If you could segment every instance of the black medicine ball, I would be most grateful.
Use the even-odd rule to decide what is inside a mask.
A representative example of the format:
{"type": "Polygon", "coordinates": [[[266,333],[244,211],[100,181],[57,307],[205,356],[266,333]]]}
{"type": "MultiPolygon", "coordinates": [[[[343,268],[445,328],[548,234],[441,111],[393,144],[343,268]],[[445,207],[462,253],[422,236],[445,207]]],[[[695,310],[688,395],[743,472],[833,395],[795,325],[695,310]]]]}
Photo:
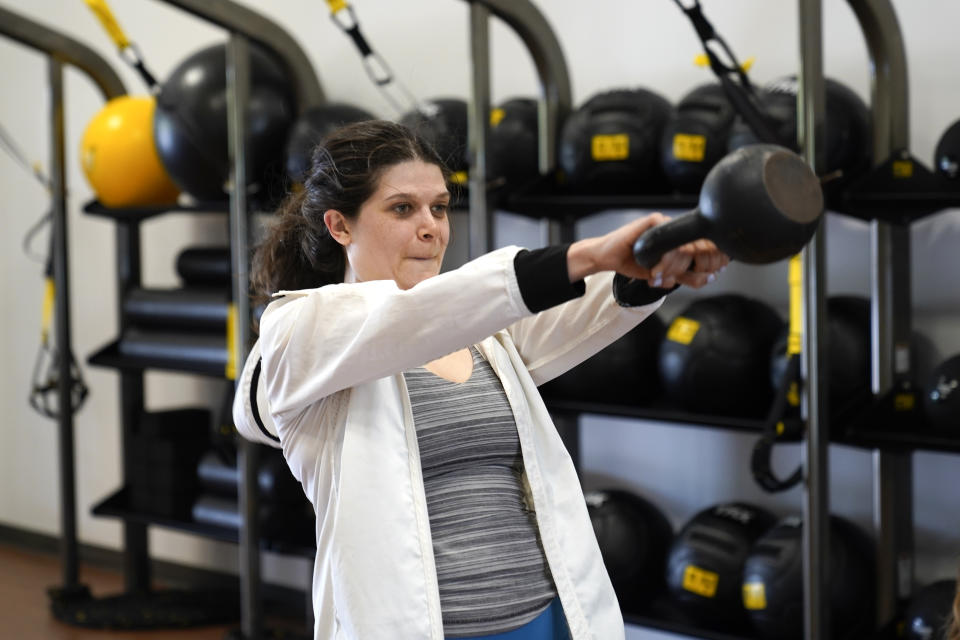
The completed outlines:
{"type": "MultiPolygon", "coordinates": [[[[161,161],[173,180],[181,189],[200,201],[216,201],[228,198],[225,184],[229,178],[226,71],[226,46],[219,44],[201,50],[187,58],[176,67],[159,91],[154,118],[154,138],[161,161]]],[[[248,184],[266,195],[283,181],[284,146],[296,109],[291,80],[282,64],[261,46],[252,43],[250,49],[250,91],[246,106],[246,116],[251,164],[248,184]]]]}
{"type": "Polygon", "coordinates": [[[491,111],[488,144],[488,181],[495,185],[502,183],[509,187],[517,187],[539,176],[538,101],[531,98],[513,98],[503,102],[491,111]]]}
{"type": "Polygon", "coordinates": [[[723,294],[698,299],[691,303],[670,323],[659,353],[659,372],[665,395],[676,406],[692,412],[750,417],[763,416],[769,409],[773,394],[769,384],[769,353],[784,323],[773,308],[763,302],[738,294],[723,294]]]}
{"type": "MultiPolygon", "coordinates": [[[[803,597],[802,520],[797,517],[788,517],[781,520],[755,542],[744,564],[743,579],[743,603],[754,628],[762,638],[772,640],[801,640],[804,636],[803,597]]],[[[872,630],[875,587],[872,542],[864,532],[852,523],[837,516],[831,516],[828,571],[830,618],[833,638],[856,637],[869,637],[867,633],[846,636],[855,630],[872,630]]]]}
{"type": "Polygon", "coordinates": [[[684,193],[695,193],[699,191],[709,170],[727,153],[730,131],[736,115],[720,83],[709,83],[693,89],[678,102],[675,110],[665,127],[660,141],[660,159],[665,176],[673,188],[684,193]]]}
{"type": "Polygon", "coordinates": [[[627,193],[667,192],[659,158],[659,145],[663,130],[672,112],[672,106],[663,96],[643,88],[630,89],[616,89],[594,95],[569,116],[563,126],[559,146],[559,163],[570,186],[582,191],[611,191],[627,193]]]}
{"type": "MultiPolygon", "coordinates": [[[[872,123],[869,109],[862,99],[851,89],[838,81],[825,78],[825,104],[826,169],[828,173],[842,171],[842,177],[837,183],[843,183],[869,169],[872,161],[872,123]]],[[[799,151],[797,140],[797,97],[799,84],[796,76],[788,76],[775,81],[765,86],[760,92],[761,107],[770,118],[780,144],[799,151]]],[[[731,131],[729,144],[730,151],[758,141],[744,120],[738,115],[731,131]]]]}
{"type": "Polygon", "coordinates": [[[960,433],[960,355],[955,355],[937,366],[926,382],[924,389],[924,409],[931,426],[935,429],[947,432],[960,433]]]}
{"type": "Polygon", "coordinates": [[[663,512],[651,502],[631,492],[617,489],[590,491],[585,496],[589,514],[605,565],[622,609],[629,611],[638,611],[646,605],[651,597],[663,591],[666,556],[673,534],[672,527],[663,512]]]}
{"type": "Polygon", "coordinates": [[[935,151],[934,162],[935,170],[942,175],[951,179],[960,179],[960,120],[956,120],[944,133],[939,140],[935,151]]]}
{"type": "MultiPolygon", "coordinates": [[[[828,367],[825,381],[828,391],[828,402],[831,416],[838,419],[864,407],[871,397],[871,337],[870,300],[859,296],[833,296],[827,299],[827,326],[828,367]]],[[[771,352],[771,386],[777,390],[783,377],[786,365],[786,348],[789,330],[785,326],[771,352]]]]}
{"type": "Polygon", "coordinates": [[[904,611],[903,630],[902,640],[947,640],[947,630],[957,589],[957,580],[950,579],[937,581],[920,588],[911,596],[904,611]]]}
{"type": "Polygon", "coordinates": [[[290,131],[286,145],[286,172],[292,182],[304,182],[312,163],[312,155],[317,145],[329,134],[345,124],[374,119],[371,113],[361,108],[349,104],[332,102],[312,107],[304,112],[296,121],[290,131]]]}
{"type": "Polygon", "coordinates": [[[407,126],[426,139],[434,148],[448,169],[454,173],[453,181],[462,184],[466,182],[466,173],[468,169],[468,148],[467,144],[468,126],[468,108],[465,100],[457,98],[438,98],[423,102],[420,109],[408,112],[401,117],[400,123],[407,126]]]}
{"type": "Polygon", "coordinates": [[[748,620],[742,605],[743,567],[752,544],[777,522],[775,516],[764,508],[740,502],[718,504],[701,511],[685,524],[674,540],[668,555],[666,580],[670,595],[686,613],[699,623],[713,629],[735,629],[747,627],[748,620]]]}
{"type": "Polygon", "coordinates": [[[541,392],[545,397],[575,401],[633,405],[643,405],[655,397],[659,389],[659,379],[657,367],[657,354],[666,330],[665,322],[655,314],[650,316],[623,336],[572,369],[541,386],[541,392]]]}

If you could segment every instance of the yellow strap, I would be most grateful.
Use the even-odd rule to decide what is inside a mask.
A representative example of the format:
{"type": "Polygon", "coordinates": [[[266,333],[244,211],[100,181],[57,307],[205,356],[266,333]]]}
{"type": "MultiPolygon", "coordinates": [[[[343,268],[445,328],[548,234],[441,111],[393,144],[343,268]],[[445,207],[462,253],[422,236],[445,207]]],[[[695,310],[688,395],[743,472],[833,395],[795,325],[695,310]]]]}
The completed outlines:
{"type": "Polygon", "coordinates": [[[803,318],[802,307],[802,286],[803,282],[802,267],[802,256],[798,254],[790,258],[788,273],[789,293],[789,331],[787,347],[787,355],[801,354],[802,344],[802,322],[803,318]]]}
{"type": "Polygon", "coordinates": [[[329,5],[331,14],[335,14],[344,9],[348,8],[348,3],[344,0],[326,0],[328,5],[329,5]]]}
{"type": "Polygon", "coordinates": [[[45,279],[45,288],[42,305],[41,330],[41,337],[43,344],[47,344],[54,309],[55,297],[55,284],[53,279],[49,277],[45,279]]]}
{"type": "Polygon", "coordinates": [[[85,0],[87,5],[99,20],[105,30],[118,48],[122,50],[127,48],[131,43],[123,31],[116,19],[106,0],[85,0]]]}
{"type": "MultiPolygon", "coordinates": [[[[710,60],[706,53],[700,53],[694,57],[694,64],[699,67],[705,68],[710,66],[710,60]]],[[[752,56],[741,63],[740,67],[743,72],[749,72],[755,61],[755,57],[752,56]]]]}
{"type": "Polygon", "coordinates": [[[235,303],[228,303],[226,330],[226,338],[227,360],[225,368],[225,377],[230,380],[236,380],[236,373],[237,355],[235,345],[236,328],[237,316],[235,303]]]}

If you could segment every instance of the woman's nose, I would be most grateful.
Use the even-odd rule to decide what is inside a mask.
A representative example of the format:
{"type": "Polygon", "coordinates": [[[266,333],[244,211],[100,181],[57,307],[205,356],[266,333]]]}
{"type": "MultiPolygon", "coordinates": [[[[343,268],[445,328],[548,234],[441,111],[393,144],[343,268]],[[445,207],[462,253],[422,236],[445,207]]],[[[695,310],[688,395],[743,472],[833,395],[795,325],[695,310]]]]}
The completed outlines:
{"type": "Polygon", "coordinates": [[[420,214],[419,237],[422,239],[432,239],[437,235],[439,222],[437,218],[434,216],[429,207],[425,207],[420,214]]]}

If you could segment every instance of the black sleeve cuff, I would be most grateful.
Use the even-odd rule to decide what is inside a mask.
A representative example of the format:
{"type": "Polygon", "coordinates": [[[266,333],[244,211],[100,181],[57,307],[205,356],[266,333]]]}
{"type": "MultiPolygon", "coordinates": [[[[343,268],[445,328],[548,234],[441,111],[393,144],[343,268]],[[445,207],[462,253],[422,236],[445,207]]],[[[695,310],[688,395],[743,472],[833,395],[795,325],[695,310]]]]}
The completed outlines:
{"type": "Polygon", "coordinates": [[[585,291],[585,283],[581,280],[574,283],[570,283],[567,265],[567,252],[570,244],[562,244],[534,250],[522,250],[515,255],[514,266],[521,295],[525,304],[532,312],[536,313],[583,295],[585,291]]]}
{"type": "Polygon", "coordinates": [[[678,288],[679,284],[669,288],[658,288],[650,286],[646,280],[629,278],[618,273],[614,277],[612,287],[614,297],[619,306],[627,307],[642,306],[656,301],[678,288]]]}

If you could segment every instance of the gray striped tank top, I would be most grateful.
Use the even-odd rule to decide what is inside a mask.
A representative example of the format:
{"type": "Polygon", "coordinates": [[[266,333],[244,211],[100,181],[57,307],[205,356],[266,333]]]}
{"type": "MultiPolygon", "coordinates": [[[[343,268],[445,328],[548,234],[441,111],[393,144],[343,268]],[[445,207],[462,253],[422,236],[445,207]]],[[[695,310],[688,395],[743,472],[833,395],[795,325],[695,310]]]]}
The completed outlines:
{"type": "Polygon", "coordinates": [[[516,422],[499,379],[476,348],[471,348],[474,369],[465,383],[450,382],[422,368],[405,372],[419,445],[439,586],[444,632],[448,637],[501,633],[520,627],[540,614],[557,594],[539,539],[534,512],[527,506],[521,479],[523,468],[516,422]]]}

